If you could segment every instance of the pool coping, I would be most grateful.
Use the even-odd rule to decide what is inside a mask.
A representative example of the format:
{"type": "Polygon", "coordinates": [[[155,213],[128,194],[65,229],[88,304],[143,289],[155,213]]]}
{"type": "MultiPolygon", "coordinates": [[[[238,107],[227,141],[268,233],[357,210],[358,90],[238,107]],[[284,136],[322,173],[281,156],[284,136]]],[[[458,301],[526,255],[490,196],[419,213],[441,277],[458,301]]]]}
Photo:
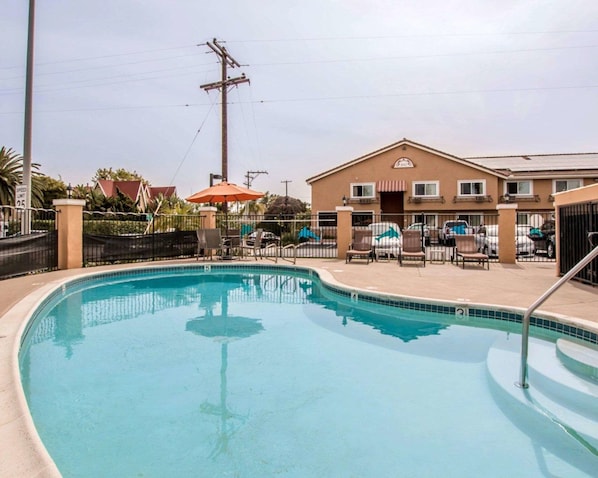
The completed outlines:
{"type": "MultiPolygon", "coordinates": [[[[18,357],[23,336],[35,313],[54,293],[66,285],[111,275],[118,276],[136,271],[147,272],[152,270],[161,271],[170,269],[207,270],[245,270],[302,271],[315,274],[327,289],[345,296],[353,302],[373,302],[419,310],[429,310],[433,308],[450,308],[463,319],[489,318],[479,311],[492,310],[506,315],[501,320],[517,322],[515,316],[522,316],[526,309],[486,303],[452,300],[442,300],[374,291],[348,285],[337,280],[330,271],[313,265],[257,264],[229,264],[219,263],[201,264],[193,263],[155,264],[131,265],[116,269],[90,270],[55,279],[37,288],[15,304],[0,318],[0,365],[3,369],[0,377],[0,442],[3,446],[3,459],[0,465],[0,478],[18,476],[45,477],[61,477],[60,473],[39,437],[29,410],[21,383],[18,357]]],[[[598,323],[550,312],[537,311],[533,317],[540,321],[538,326],[550,329],[554,324],[590,331],[595,344],[598,331],[598,323]]]]}

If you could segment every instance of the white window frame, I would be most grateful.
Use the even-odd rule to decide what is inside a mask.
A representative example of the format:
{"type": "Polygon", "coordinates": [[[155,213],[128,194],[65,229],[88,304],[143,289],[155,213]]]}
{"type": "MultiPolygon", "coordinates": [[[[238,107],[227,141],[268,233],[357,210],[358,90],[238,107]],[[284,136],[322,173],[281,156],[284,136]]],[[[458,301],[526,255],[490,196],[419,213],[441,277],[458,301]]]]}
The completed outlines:
{"type": "Polygon", "coordinates": [[[458,197],[469,197],[486,196],[486,180],[482,179],[473,179],[469,180],[458,180],[458,197]],[[461,189],[461,185],[466,184],[473,184],[475,183],[480,183],[482,186],[482,192],[473,194],[462,194],[461,189]]]}
{"type": "Polygon", "coordinates": [[[412,184],[412,196],[415,197],[439,197],[439,181],[413,181],[412,184]],[[430,185],[434,185],[436,190],[436,194],[417,194],[416,191],[416,187],[419,185],[423,185],[425,186],[430,185]]]}
{"type": "Polygon", "coordinates": [[[350,186],[351,199],[373,199],[376,197],[376,193],[375,182],[366,182],[362,183],[351,183],[350,186]],[[358,196],[354,195],[354,187],[357,187],[355,186],[368,187],[366,186],[371,186],[372,194],[367,196],[366,195],[360,196],[358,196]]]}
{"type": "Polygon", "coordinates": [[[578,178],[571,178],[569,179],[555,179],[553,180],[552,189],[553,193],[561,192],[566,191],[573,189],[576,189],[583,186],[583,182],[582,179],[578,178]],[[567,183],[567,187],[565,190],[561,191],[557,191],[557,182],[563,182],[563,181],[567,183]],[[573,181],[577,181],[578,185],[574,187],[571,187],[569,183],[573,181]]]}
{"type": "Polygon", "coordinates": [[[508,194],[510,195],[512,194],[516,196],[523,197],[533,196],[533,180],[510,180],[505,183],[504,194],[508,194]],[[521,183],[528,183],[529,185],[529,192],[527,193],[520,193],[519,190],[519,184],[521,183]],[[514,184],[515,182],[518,186],[517,187],[517,191],[516,193],[512,193],[508,192],[508,185],[510,184],[514,184]]]}

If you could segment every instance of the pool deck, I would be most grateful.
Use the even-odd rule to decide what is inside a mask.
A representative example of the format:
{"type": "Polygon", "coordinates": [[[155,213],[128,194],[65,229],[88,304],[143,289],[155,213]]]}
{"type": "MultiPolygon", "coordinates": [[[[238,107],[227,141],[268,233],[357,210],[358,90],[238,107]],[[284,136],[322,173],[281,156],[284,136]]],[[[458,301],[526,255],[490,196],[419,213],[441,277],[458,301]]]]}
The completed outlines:
{"type": "MultiPolygon", "coordinates": [[[[396,261],[367,263],[359,259],[348,264],[338,259],[297,259],[297,265],[312,267],[322,272],[323,278],[357,289],[444,301],[494,305],[525,310],[559,279],[554,262],[525,262],[514,264],[490,263],[490,270],[483,269],[476,264],[466,264],[465,270],[450,263],[427,263],[424,268],[419,262],[407,263],[401,268],[396,261]]],[[[26,315],[35,305],[41,296],[60,284],[64,280],[77,275],[121,268],[198,263],[194,260],[175,261],[111,266],[46,273],[0,281],[0,450],[0,478],[20,476],[27,477],[49,477],[60,476],[49,457],[39,451],[40,447],[18,385],[19,375],[16,360],[18,337],[26,315]]],[[[598,332],[598,289],[573,281],[564,285],[537,309],[561,320],[577,323],[598,332]]],[[[272,265],[270,261],[260,261],[259,264],[272,265]]],[[[289,265],[289,262],[279,261],[279,265],[289,265]]]]}

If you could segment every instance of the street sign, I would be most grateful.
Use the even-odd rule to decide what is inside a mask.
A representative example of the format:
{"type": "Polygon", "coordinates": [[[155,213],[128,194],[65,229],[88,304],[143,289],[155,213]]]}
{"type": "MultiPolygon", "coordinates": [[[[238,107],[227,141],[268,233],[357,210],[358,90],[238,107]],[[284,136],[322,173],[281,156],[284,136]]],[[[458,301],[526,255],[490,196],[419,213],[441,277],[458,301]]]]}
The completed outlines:
{"type": "Polygon", "coordinates": [[[15,189],[15,204],[16,208],[25,208],[27,204],[27,199],[28,189],[27,185],[17,185],[15,189]]]}

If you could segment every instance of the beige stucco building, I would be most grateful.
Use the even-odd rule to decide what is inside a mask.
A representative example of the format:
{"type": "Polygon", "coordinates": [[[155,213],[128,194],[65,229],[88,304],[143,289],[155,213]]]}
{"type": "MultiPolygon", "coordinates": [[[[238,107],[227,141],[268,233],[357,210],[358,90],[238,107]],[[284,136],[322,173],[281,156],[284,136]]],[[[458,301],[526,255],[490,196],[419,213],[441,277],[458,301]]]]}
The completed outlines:
{"type": "Polygon", "coordinates": [[[451,217],[468,219],[471,225],[483,224],[485,215],[496,215],[496,205],[503,203],[516,203],[521,215],[554,211],[553,194],[598,182],[598,153],[462,158],[404,139],[307,179],[312,189],[312,211],[321,221],[336,216],[336,207],[344,205],[353,207],[354,223],[366,222],[380,214],[404,227],[424,216],[428,226],[438,227],[441,219],[451,217]]]}

